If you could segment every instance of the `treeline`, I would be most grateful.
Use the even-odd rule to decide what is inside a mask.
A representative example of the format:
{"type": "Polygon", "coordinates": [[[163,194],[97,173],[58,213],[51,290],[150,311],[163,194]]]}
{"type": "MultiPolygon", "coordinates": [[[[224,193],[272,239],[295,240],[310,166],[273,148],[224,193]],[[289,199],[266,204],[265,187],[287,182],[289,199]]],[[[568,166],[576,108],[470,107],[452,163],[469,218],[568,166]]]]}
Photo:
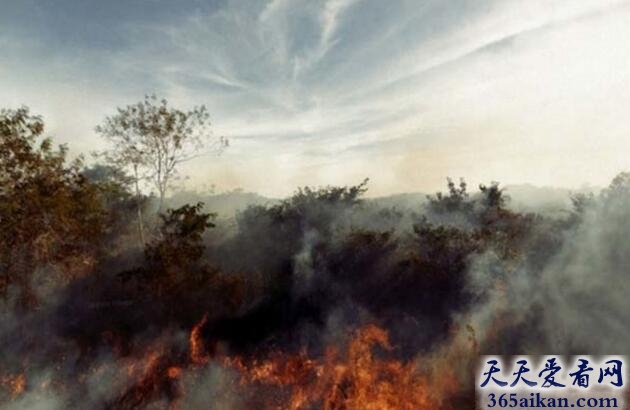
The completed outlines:
{"type": "MultiPolygon", "coordinates": [[[[89,365],[98,352],[108,351],[127,356],[139,348],[139,342],[175,327],[187,332],[203,317],[207,318],[200,337],[210,345],[245,355],[256,355],[279,346],[321,354],[333,330],[344,331],[372,322],[388,331],[398,354],[409,358],[447,339],[457,317],[484,305],[511,275],[526,272],[528,282],[535,280],[581,224],[589,210],[630,199],[630,174],[620,174],[600,196],[575,195],[572,208],[563,218],[515,212],[507,207],[508,196],[497,182],[481,186],[472,194],[464,182],[448,180],[447,191],[430,196],[414,211],[380,207],[363,198],[369,181],[348,187],[300,188],[294,195],[275,204],[251,206],[236,214],[230,229],[216,230],[217,218],[200,203],[162,210],[149,197],[137,192],[136,180],[111,163],[86,167],[81,160],[68,161],[66,147],[57,147],[44,135],[44,122],[25,108],[0,112],[0,287],[3,315],[26,318],[20,336],[35,341],[45,358],[33,365],[43,370],[54,365],[57,355],[46,355],[46,349],[80,351],[71,373],[89,365]],[[484,271],[489,277],[482,287],[472,282],[471,275],[479,261],[488,261],[484,271]],[[142,213],[142,241],[136,222],[142,213]],[[46,324],[43,333],[31,323],[46,324]]],[[[487,338],[483,342],[501,352],[519,344],[522,333],[507,320],[503,325],[510,329],[501,340],[487,338]]],[[[16,347],[12,358],[6,358],[6,368],[20,367],[33,345],[16,347]]],[[[10,343],[9,328],[2,329],[2,342],[10,343]]],[[[530,339],[545,329],[527,328],[530,339]]],[[[188,347],[173,340],[175,353],[188,347]]],[[[542,315],[535,309],[527,314],[542,315]]]]}
{"type": "MultiPolygon", "coordinates": [[[[207,327],[209,333],[246,344],[310,323],[323,326],[330,314],[350,306],[386,323],[412,339],[435,339],[448,329],[451,313],[470,304],[475,296],[467,293],[464,281],[470,257],[492,250],[507,264],[523,260],[543,265],[545,255],[552,255],[562,233],[577,220],[583,201],[576,198],[576,213],[565,220],[548,221],[537,215],[515,213],[506,208],[506,196],[497,183],[481,187],[478,193],[469,196],[465,183],[448,181],[448,192],[429,197],[426,205],[409,216],[396,209],[376,209],[361,198],[367,189],[367,180],[354,187],[305,188],[275,206],[252,206],[236,215],[236,232],[206,248],[204,241],[216,215],[205,212],[201,204],[190,204],[149,219],[149,233],[145,247],[137,247],[135,224],[138,201],[132,182],[119,167],[97,165],[85,169],[80,160],[67,162],[65,147],[54,148],[50,139],[43,138],[44,122],[24,109],[3,112],[0,120],[2,173],[0,209],[1,289],[4,300],[26,310],[42,303],[40,293],[53,288],[78,289],[69,299],[80,315],[97,314],[84,306],[108,300],[128,300],[138,313],[120,318],[134,323],[107,324],[109,330],[141,331],[154,322],[167,323],[174,321],[185,327],[208,311],[216,324],[207,327]],[[409,319],[419,324],[416,333],[409,329],[409,319]],[[537,252],[537,258],[526,259],[523,252],[537,252]],[[443,332],[425,333],[426,324],[443,332]],[[33,283],[47,284],[38,291],[33,283]]],[[[84,333],[87,321],[77,320],[73,332],[84,333]]],[[[146,214],[149,201],[142,195],[140,205],[146,214]]]]}

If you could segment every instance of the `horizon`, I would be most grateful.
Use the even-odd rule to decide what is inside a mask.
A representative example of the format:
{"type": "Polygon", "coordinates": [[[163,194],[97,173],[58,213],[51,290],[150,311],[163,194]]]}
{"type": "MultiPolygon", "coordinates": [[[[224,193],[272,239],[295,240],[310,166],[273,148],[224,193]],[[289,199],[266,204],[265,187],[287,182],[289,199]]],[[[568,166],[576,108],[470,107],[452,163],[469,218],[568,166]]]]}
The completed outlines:
{"type": "MultiPolygon", "coordinates": [[[[188,188],[184,187],[171,191],[167,198],[171,199],[179,195],[195,195],[211,197],[234,195],[256,195],[262,198],[275,201],[284,199],[293,195],[298,189],[308,187],[314,189],[324,189],[328,187],[333,187],[336,185],[312,185],[296,186],[292,192],[282,196],[268,196],[256,191],[245,190],[239,187],[223,190],[205,186],[188,188]]],[[[510,190],[515,189],[531,189],[541,191],[545,191],[549,190],[572,194],[573,193],[589,193],[597,194],[606,188],[606,186],[582,185],[581,187],[573,188],[569,187],[536,185],[528,183],[506,185],[497,180],[492,182],[498,182],[500,187],[505,193],[510,201],[510,190]]],[[[427,191],[415,190],[400,192],[393,192],[382,195],[374,195],[370,193],[370,180],[367,184],[367,190],[362,197],[371,200],[387,199],[392,197],[409,195],[432,196],[438,193],[445,193],[447,190],[447,180],[445,177],[443,186],[433,191],[427,191]]],[[[472,184],[464,178],[467,185],[469,194],[477,194],[479,184],[472,184]]],[[[352,183],[345,186],[353,186],[357,183],[352,183]]],[[[481,182],[480,184],[488,185],[489,184],[481,182]]],[[[149,194],[156,195],[150,192],[149,194]]]]}
{"type": "Polygon", "coordinates": [[[630,125],[626,113],[630,97],[630,0],[110,0],[0,0],[0,337],[5,353],[0,356],[0,408],[8,410],[119,409],[292,410],[447,410],[494,407],[623,407],[628,404],[627,373],[627,335],[630,325],[630,242],[630,125]]]}

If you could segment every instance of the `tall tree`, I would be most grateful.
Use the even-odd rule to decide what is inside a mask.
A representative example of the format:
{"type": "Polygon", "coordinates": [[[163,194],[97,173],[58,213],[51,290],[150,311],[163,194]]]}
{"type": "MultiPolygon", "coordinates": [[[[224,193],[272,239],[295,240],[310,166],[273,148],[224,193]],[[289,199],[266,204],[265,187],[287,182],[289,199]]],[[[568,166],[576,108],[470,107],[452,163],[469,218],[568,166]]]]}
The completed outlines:
{"type": "Polygon", "coordinates": [[[88,181],[80,171],[82,166],[80,160],[67,163],[65,147],[54,148],[50,139],[43,138],[44,124],[40,117],[31,115],[26,107],[15,110],[0,110],[0,296],[6,296],[10,286],[16,286],[19,291],[19,302],[26,306],[36,303],[36,294],[31,286],[31,279],[38,267],[63,264],[63,274],[73,275],[78,268],[89,266],[94,258],[95,245],[102,237],[105,215],[98,187],[88,181]]]}
{"type": "MultiPolygon", "coordinates": [[[[132,172],[135,183],[136,195],[140,198],[140,183],[144,180],[149,181],[158,192],[159,200],[159,212],[163,210],[165,196],[177,174],[179,165],[196,157],[214,153],[219,153],[228,146],[228,140],[222,137],[214,137],[210,129],[209,115],[205,106],[199,106],[187,111],[169,107],[165,99],[158,100],[155,96],[145,96],[144,100],[117,110],[116,114],[108,117],[95,129],[112,144],[112,148],[105,152],[105,157],[114,164],[127,168],[132,172]]],[[[141,235],[144,236],[142,224],[142,213],[139,205],[138,213],[141,235]]]]}

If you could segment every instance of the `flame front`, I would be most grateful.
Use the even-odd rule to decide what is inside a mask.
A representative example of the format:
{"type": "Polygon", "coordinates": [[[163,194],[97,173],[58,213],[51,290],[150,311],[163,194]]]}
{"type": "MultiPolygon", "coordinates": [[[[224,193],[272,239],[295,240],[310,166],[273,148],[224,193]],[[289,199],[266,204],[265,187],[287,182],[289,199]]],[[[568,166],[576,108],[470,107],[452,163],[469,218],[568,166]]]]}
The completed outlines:
{"type": "Polygon", "coordinates": [[[386,330],[369,324],[355,333],[344,352],[340,352],[335,348],[329,347],[321,360],[312,359],[303,353],[292,356],[277,352],[267,359],[246,364],[239,358],[225,358],[222,365],[238,369],[241,386],[255,391],[250,405],[265,409],[282,409],[293,410],[311,408],[322,408],[326,410],[416,410],[445,408],[444,398],[457,390],[458,384],[454,375],[447,372],[431,374],[422,369],[417,360],[405,362],[400,360],[382,358],[374,352],[378,349],[383,350],[383,356],[387,356],[392,350],[386,330]],[[274,393],[270,394],[265,389],[273,389],[274,393]]]}
{"type": "MultiPolygon", "coordinates": [[[[455,374],[448,370],[447,362],[454,358],[451,352],[459,349],[449,346],[446,353],[436,357],[414,357],[406,360],[395,358],[396,348],[391,344],[387,331],[374,325],[367,325],[351,332],[345,342],[325,348],[323,354],[313,355],[303,350],[295,354],[279,350],[252,357],[224,354],[209,356],[201,332],[208,319],[205,315],[190,331],[188,339],[189,344],[187,354],[176,353],[155,341],[143,355],[118,358],[120,393],[107,404],[105,408],[126,409],[155,408],[186,408],[186,393],[196,394],[199,385],[211,367],[226,375],[230,375],[227,390],[240,399],[237,406],[220,407],[228,409],[255,408],[265,410],[399,410],[454,409],[449,400],[461,387],[455,374]]],[[[1,383],[15,399],[28,388],[24,373],[0,379],[1,383]]],[[[102,374],[104,367],[93,368],[91,372],[102,374]]]]}

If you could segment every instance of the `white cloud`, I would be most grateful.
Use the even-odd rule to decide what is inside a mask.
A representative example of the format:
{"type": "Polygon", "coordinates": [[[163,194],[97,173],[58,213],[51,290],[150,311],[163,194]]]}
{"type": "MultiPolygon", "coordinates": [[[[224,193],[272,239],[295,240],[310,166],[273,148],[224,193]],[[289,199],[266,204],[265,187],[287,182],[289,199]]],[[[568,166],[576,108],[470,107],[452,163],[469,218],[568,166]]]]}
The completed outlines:
{"type": "MultiPolygon", "coordinates": [[[[604,184],[618,169],[630,166],[622,150],[628,130],[623,111],[630,99],[630,56],[625,43],[630,34],[626,23],[630,11],[625,2],[594,0],[527,1],[419,2],[363,0],[297,1],[275,0],[261,3],[231,1],[217,10],[192,10],[169,20],[126,22],[117,27],[128,41],[114,48],[83,48],[80,53],[56,44],[42,54],[46,38],[16,38],[27,47],[11,48],[10,59],[0,64],[1,105],[27,102],[48,115],[57,135],[79,150],[94,143],[93,124],[118,106],[153,92],[165,95],[178,105],[208,104],[218,133],[233,138],[233,145],[223,158],[189,166],[194,181],[215,182],[224,189],[237,185],[271,195],[287,194],[299,184],[349,183],[372,175],[374,193],[438,189],[447,175],[478,180],[575,186],[585,182],[604,184]]],[[[0,51],[7,49],[7,33],[0,42],[0,51]]]]}

